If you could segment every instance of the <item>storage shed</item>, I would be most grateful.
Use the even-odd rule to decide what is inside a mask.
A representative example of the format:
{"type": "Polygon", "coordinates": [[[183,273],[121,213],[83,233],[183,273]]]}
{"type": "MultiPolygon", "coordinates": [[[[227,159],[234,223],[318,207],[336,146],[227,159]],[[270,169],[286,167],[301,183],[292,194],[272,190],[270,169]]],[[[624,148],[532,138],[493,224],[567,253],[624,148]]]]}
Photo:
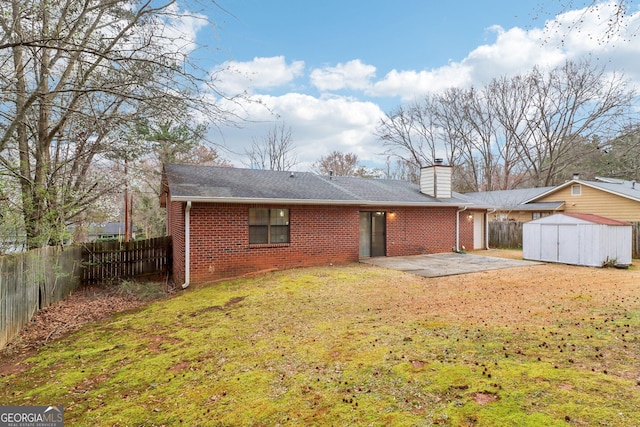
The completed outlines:
{"type": "Polygon", "coordinates": [[[592,214],[564,213],[558,213],[523,224],[523,259],[598,267],[606,265],[627,266],[632,263],[632,226],[628,223],[592,214]]]}

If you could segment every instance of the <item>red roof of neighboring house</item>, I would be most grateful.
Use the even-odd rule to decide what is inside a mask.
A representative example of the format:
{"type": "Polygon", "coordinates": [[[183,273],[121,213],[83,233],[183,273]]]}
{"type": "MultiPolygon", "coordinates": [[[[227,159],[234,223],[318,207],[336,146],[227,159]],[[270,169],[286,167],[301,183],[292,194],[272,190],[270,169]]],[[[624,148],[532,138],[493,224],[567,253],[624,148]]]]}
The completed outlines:
{"type": "Polygon", "coordinates": [[[631,225],[630,223],[609,218],[593,214],[573,213],[563,212],[562,215],[564,215],[584,220],[594,223],[598,224],[618,226],[627,226],[631,225]]]}

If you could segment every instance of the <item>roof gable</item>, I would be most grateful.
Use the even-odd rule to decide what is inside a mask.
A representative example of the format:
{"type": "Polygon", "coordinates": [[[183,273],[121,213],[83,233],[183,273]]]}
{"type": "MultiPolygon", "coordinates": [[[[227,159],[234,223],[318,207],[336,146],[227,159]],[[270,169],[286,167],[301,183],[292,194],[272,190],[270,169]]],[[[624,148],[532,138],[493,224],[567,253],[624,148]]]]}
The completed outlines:
{"type": "Polygon", "coordinates": [[[583,224],[594,224],[616,226],[630,226],[630,223],[609,218],[593,214],[573,213],[563,212],[534,220],[529,223],[556,224],[574,224],[578,223],[583,224]]]}
{"type": "Polygon", "coordinates": [[[576,184],[580,184],[595,189],[640,202],[640,185],[637,185],[634,181],[615,180],[604,178],[600,178],[596,177],[596,179],[606,180],[606,182],[593,181],[589,181],[574,179],[558,186],[550,188],[550,189],[527,200],[523,201],[523,204],[535,202],[540,199],[546,197],[570,186],[576,184]]]}
{"type": "Polygon", "coordinates": [[[625,226],[630,225],[629,223],[605,217],[599,215],[582,213],[571,213],[565,212],[564,215],[587,221],[593,223],[598,224],[620,226],[625,226]]]}

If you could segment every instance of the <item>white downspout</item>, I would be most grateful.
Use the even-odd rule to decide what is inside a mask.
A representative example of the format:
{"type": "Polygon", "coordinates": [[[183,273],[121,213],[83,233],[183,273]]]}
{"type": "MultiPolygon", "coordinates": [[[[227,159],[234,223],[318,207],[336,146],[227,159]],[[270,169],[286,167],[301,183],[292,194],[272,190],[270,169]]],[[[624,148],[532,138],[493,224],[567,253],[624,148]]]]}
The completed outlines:
{"type": "Polygon", "coordinates": [[[487,210],[485,217],[485,249],[489,251],[489,215],[497,211],[496,207],[495,209],[487,210]]]}
{"type": "Polygon", "coordinates": [[[459,239],[460,241],[460,225],[459,216],[460,212],[467,210],[467,206],[465,206],[461,209],[458,209],[456,215],[456,239],[455,252],[460,252],[459,247],[460,249],[459,239]]]}
{"type": "Polygon", "coordinates": [[[191,201],[187,201],[185,209],[185,272],[185,282],[182,286],[182,289],[186,289],[190,283],[190,212],[192,204],[191,201]]]}

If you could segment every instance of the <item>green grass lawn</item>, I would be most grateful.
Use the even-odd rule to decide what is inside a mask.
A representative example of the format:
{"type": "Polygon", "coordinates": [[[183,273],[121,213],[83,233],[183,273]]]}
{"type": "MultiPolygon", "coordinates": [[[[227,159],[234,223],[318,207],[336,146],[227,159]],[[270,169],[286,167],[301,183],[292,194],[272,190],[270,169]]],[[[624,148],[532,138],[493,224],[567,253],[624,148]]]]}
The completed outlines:
{"type": "Polygon", "coordinates": [[[623,271],[563,266],[539,266],[430,279],[369,266],[349,265],[286,271],[188,289],[173,297],[86,327],[72,335],[49,344],[28,360],[29,369],[0,379],[0,402],[5,405],[63,405],[68,426],[154,425],[221,426],[251,425],[457,426],[640,426],[640,275],[636,269],[623,271]],[[564,282],[582,274],[587,276],[571,286],[564,282]],[[537,280],[524,284],[525,273],[537,280]],[[563,274],[560,287],[552,278],[563,274]]]}

